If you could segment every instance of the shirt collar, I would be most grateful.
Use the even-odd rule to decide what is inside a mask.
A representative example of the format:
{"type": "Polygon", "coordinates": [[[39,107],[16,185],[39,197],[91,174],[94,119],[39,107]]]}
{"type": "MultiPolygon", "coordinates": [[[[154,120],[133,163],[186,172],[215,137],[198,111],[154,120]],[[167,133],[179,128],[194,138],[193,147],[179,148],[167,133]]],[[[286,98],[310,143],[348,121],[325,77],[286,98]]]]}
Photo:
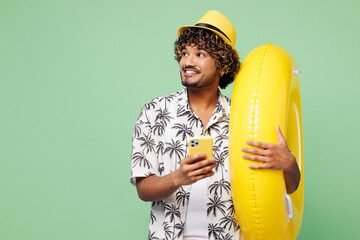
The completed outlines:
{"type": "MultiPolygon", "coordinates": [[[[225,110],[227,108],[229,104],[225,98],[221,93],[222,92],[218,91],[218,101],[213,113],[210,121],[217,120],[225,115],[225,116],[229,116],[229,112],[225,110]]],[[[192,110],[189,104],[187,92],[187,88],[185,87],[180,91],[178,92],[177,103],[178,103],[177,114],[178,117],[186,113],[191,112],[192,112],[192,110]]]]}
{"type": "Polygon", "coordinates": [[[178,104],[177,111],[177,115],[178,117],[184,114],[184,113],[191,112],[191,109],[189,105],[187,94],[187,89],[186,87],[179,91],[178,94],[177,102],[178,104]]]}

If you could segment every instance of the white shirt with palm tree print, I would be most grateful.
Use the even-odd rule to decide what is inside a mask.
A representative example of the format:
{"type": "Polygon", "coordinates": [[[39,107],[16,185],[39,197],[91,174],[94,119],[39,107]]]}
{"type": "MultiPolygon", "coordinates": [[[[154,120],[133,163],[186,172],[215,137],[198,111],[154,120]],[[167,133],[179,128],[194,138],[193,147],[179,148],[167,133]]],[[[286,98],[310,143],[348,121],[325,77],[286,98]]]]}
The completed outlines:
{"type": "MultiPolygon", "coordinates": [[[[187,89],[185,88],[180,91],[164,97],[156,98],[145,104],[140,113],[135,126],[133,136],[131,183],[135,185],[136,177],[144,177],[152,175],[163,176],[172,172],[179,168],[181,159],[185,158],[188,154],[188,138],[202,135],[203,126],[201,121],[192,110],[188,104],[187,89]]],[[[218,102],[206,128],[205,135],[212,136],[214,141],[213,154],[217,162],[214,175],[206,179],[207,191],[207,205],[208,233],[209,239],[224,240],[239,240],[240,230],[235,218],[233,205],[231,197],[230,178],[228,153],[229,115],[230,100],[219,93],[218,102]]],[[[153,202],[151,207],[148,239],[157,240],[164,240],[183,239],[183,232],[191,186],[181,186],[174,194],[163,200],[153,202]]]]}

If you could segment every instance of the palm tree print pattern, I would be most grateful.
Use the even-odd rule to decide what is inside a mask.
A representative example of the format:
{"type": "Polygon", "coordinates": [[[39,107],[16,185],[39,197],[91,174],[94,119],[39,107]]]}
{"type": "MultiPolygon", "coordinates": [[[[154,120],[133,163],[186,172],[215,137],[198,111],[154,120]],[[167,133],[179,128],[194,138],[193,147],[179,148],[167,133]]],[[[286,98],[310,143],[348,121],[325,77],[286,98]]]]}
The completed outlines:
{"type": "MultiPolygon", "coordinates": [[[[180,91],[164,97],[156,98],[145,104],[140,113],[135,126],[133,135],[131,181],[134,185],[137,177],[146,177],[151,175],[164,176],[178,169],[180,161],[188,155],[188,138],[202,135],[203,125],[201,121],[189,106],[187,96],[187,91],[185,87],[180,91]]],[[[240,230],[234,216],[234,210],[231,198],[231,191],[228,161],[228,153],[229,113],[230,99],[224,98],[219,92],[219,99],[204,134],[212,136],[214,141],[214,149],[213,154],[216,159],[217,165],[214,176],[206,180],[207,191],[208,239],[228,240],[239,239],[240,230]]],[[[187,207],[189,202],[191,186],[182,186],[168,198],[151,203],[148,239],[175,240],[182,240],[183,238],[187,207]]]]}

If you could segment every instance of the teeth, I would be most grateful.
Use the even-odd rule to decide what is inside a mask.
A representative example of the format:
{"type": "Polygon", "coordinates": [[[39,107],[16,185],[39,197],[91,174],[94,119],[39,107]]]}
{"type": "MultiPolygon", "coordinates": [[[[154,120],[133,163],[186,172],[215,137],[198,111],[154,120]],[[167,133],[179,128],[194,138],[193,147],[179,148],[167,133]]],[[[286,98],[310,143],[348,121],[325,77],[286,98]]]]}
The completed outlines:
{"type": "Polygon", "coordinates": [[[191,71],[187,70],[186,73],[191,74],[191,73],[195,73],[195,71],[191,71]]]}

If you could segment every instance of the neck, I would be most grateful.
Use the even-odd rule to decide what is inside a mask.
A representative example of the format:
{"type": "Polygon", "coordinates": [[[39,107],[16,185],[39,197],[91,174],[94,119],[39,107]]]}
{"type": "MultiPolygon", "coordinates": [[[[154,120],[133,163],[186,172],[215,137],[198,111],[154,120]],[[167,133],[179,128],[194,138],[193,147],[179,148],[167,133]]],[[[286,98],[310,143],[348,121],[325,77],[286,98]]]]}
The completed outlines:
{"type": "Polygon", "coordinates": [[[190,105],[193,110],[197,109],[201,109],[205,110],[210,108],[214,109],[218,101],[218,88],[207,89],[201,88],[187,88],[189,103],[190,105]]]}
{"type": "Polygon", "coordinates": [[[201,120],[203,124],[203,134],[204,134],[206,127],[215,108],[218,101],[218,88],[206,89],[202,88],[200,89],[188,88],[188,98],[190,106],[192,109],[201,120]]]}

